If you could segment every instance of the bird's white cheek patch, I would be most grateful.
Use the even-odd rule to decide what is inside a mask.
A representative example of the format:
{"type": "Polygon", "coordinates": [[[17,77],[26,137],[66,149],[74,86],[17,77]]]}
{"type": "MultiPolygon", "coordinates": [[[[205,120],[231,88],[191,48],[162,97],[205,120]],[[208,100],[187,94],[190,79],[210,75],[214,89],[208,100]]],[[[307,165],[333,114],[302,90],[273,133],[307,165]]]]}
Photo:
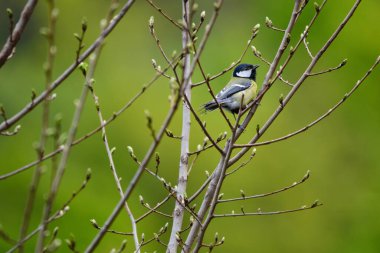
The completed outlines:
{"type": "Polygon", "coordinates": [[[243,71],[237,72],[236,76],[237,74],[237,76],[247,78],[251,76],[251,71],[253,70],[247,70],[243,71]]]}

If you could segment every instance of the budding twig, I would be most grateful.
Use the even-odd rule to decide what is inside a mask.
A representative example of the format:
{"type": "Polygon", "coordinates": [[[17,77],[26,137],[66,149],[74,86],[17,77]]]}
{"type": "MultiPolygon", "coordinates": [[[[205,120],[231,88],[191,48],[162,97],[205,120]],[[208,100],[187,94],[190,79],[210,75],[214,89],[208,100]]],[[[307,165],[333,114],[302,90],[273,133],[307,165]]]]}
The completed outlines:
{"type": "Polygon", "coordinates": [[[275,215],[289,213],[307,210],[315,208],[324,205],[317,200],[314,203],[309,206],[307,206],[305,205],[299,208],[292,209],[279,211],[263,212],[261,210],[258,212],[249,212],[235,213],[233,212],[229,214],[214,214],[213,217],[214,218],[233,217],[250,216],[275,215]]]}
{"type": "Polygon", "coordinates": [[[250,199],[261,198],[268,196],[273,195],[286,191],[295,187],[305,182],[306,182],[306,180],[310,178],[310,171],[307,171],[307,172],[301,180],[293,183],[293,184],[290,185],[281,189],[270,192],[267,193],[254,195],[246,196],[245,195],[241,197],[226,199],[222,199],[218,200],[218,203],[222,203],[238,201],[250,199]]]}

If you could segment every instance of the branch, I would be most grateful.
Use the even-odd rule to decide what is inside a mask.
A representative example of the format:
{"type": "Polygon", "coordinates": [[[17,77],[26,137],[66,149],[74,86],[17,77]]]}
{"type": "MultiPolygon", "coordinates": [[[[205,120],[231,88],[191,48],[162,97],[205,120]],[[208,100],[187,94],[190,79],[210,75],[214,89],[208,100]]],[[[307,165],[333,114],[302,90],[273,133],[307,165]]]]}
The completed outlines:
{"type": "Polygon", "coordinates": [[[284,34],[281,42],[276,54],[266,75],[261,89],[257,97],[245,110],[249,110],[248,114],[238,130],[237,135],[238,138],[245,129],[255,113],[257,109],[258,105],[265,94],[271,86],[271,80],[280,61],[286,49],[289,44],[291,36],[291,32],[295,24],[299,14],[301,0],[296,0],[293,9],[288,25],[284,34]]]}
{"type": "Polygon", "coordinates": [[[273,215],[282,214],[295,212],[307,210],[315,208],[324,205],[317,200],[311,205],[309,206],[303,206],[299,208],[286,210],[279,211],[265,212],[260,212],[262,211],[256,212],[250,212],[234,213],[234,212],[230,214],[215,214],[214,213],[213,218],[234,217],[247,216],[254,216],[273,215]]]}
{"type": "Polygon", "coordinates": [[[304,32],[305,33],[301,33],[301,38],[303,38],[303,42],[306,50],[311,59],[315,58],[314,57],[309,47],[309,41],[308,43],[306,39],[308,35],[307,29],[308,31],[308,27],[307,26],[304,32]]]}
{"type": "MultiPolygon", "coordinates": [[[[146,214],[143,215],[143,218],[147,216],[147,215],[151,213],[155,213],[168,218],[173,218],[173,216],[162,212],[157,210],[157,208],[168,200],[174,193],[173,191],[171,194],[164,199],[165,200],[159,203],[153,208],[151,208],[149,204],[145,202],[144,201],[142,196],[140,194],[140,202],[142,205],[143,206],[149,210],[146,214]]],[[[137,220],[136,221],[137,223],[137,220]]]]}
{"type": "MultiPolygon", "coordinates": [[[[149,207],[149,211],[142,215],[138,218],[136,219],[136,223],[137,223],[142,220],[149,215],[154,212],[157,212],[157,209],[165,203],[172,197],[175,192],[174,191],[170,193],[169,194],[169,195],[165,197],[162,201],[158,203],[152,208],[149,207]]],[[[140,200],[141,202],[141,197],[140,200]]]]}
{"type": "Polygon", "coordinates": [[[285,33],[285,30],[283,29],[278,28],[274,26],[273,27],[273,23],[271,19],[268,18],[270,17],[266,17],[265,19],[265,23],[267,27],[275,31],[277,31],[285,33]]]}
{"type": "MultiPolygon", "coordinates": [[[[212,218],[213,211],[215,210],[215,207],[219,193],[226,169],[229,164],[228,160],[229,160],[232,150],[232,143],[230,139],[226,145],[225,152],[226,156],[221,159],[214,172],[210,184],[198,213],[198,216],[202,221],[205,216],[208,209],[210,209],[209,214],[204,223],[202,231],[199,231],[200,227],[198,224],[194,224],[189,233],[184,247],[184,252],[189,252],[197,236],[198,236],[197,243],[195,250],[196,252],[201,246],[206,227],[208,226],[212,218]]],[[[300,1],[295,1],[295,3],[290,21],[287,29],[284,35],[283,40],[273,62],[264,82],[264,84],[268,83],[270,78],[274,72],[277,65],[288,43],[288,36],[294,25],[299,7],[300,1]]],[[[253,114],[251,111],[249,115],[244,121],[241,127],[243,128],[238,128],[237,133],[233,133],[232,140],[236,140],[248,123],[253,114]]]]}
{"type": "Polygon", "coordinates": [[[101,45],[105,38],[109,35],[122,19],[136,0],[129,0],[123,7],[117,15],[113,18],[113,22],[110,23],[93,43],[75,62],[71,65],[50,85],[48,90],[43,91],[40,95],[34,98],[31,103],[27,104],[24,108],[7,120],[8,121],[0,123],[0,132],[1,132],[9,128],[21,119],[31,111],[47,97],[49,96],[51,92],[57,88],[62,82],[68,78],[73,71],[77,68],[79,64],[83,61],[97,48],[101,45]]]}
{"type": "Polygon", "coordinates": [[[337,70],[345,66],[347,62],[347,59],[344,59],[338,66],[330,68],[326,70],[318,72],[308,74],[310,75],[308,76],[314,76],[323,74],[337,70]]]}
{"type": "Polygon", "coordinates": [[[179,95],[172,105],[155,139],[151,145],[139,167],[135,173],[133,177],[129,183],[127,188],[124,193],[124,196],[118,203],[115,207],[103,226],[103,227],[96,236],[95,236],[90,244],[84,252],[93,252],[104,236],[107,230],[112,224],[120,212],[122,208],[125,201],[127,200],[134,189],[142,174],[146,166],[150,160],[159,144],[164,134],[166,129],[171,121],[177,109],[180,99],[179,95]]]}
{"type": "MultiPolygon", "coordinates": [[[[107,232],[110,233],[118,235],[130,236],[134,236],[134,232],[122,232],[110,229],[107,229],[107,232]]],[[[93,226],[95,228],[99,230],[103,229],[97,224],[97,223],[95,219],[91,219],[90,222],[93,226]]],[[[137,247],[136,249],[138,249],[137,247]]]]}
{"type": "Polygon", "coordinates": [[[191,107],[190,103],[191,99],[191,77],[192,73],[191,68],[191,56],[187,46],[191,41],[190,35],[187,30],[187,29],[191,23],[191,10],[190,1],[186,0],[182,0],[182,7],[183,25],[182,34],[182,49],[185,53],[183,64],[183,72],[181,90],[183,90],[183,96],[186,102],[183,103],[182,114],[182,126],[180,159],[178,177],[178,184],[176,194],[176,200],[173,212],[173,222],[169,241],[167,249],[168,252],[177,252],[178,243],[177,238],[177,234],[182,228],[183,218],[185,213],[185,209],[183,205],[185,202],[185,197],[187,186],[189,159],[190,128],[191,122],[191,113],[190,109],[191,107]]]}
{"type": "MultiPolygon", "coordinates": [[[[251,47],[254,54],[254,55],[267,65],[270,67],[271,65],[271,63],[262,56],[261,52],[256,49],[257,48],[253,46],[251,47]]],[[[278,78],[284,83],[292,87],[293,86],[295,85],[286,80],[280,75],[278,78]]]]}
{"type": "Polygon", "coordinates": [[[165,18],[175,26],[179,29],[181,30],[185,28],[179,24],[175,21],[168,15],[164,12],[163,11],[162,9],[153,3],[153,1],[149,0],[145,0],[155,9],[165,18]]]}
{"type": "MultiPolygon", "coordinates": [[[[198,124],[201,128],[204,133],[211,142],[214,147],[218,150],[221,155],[224,155],[224,151],[217,145],[217,143],[211,136],[208,132],[204,125],[201,121],[199,117],[190,103],[190,102],[187,96],[185,94],[184,99],[186,103],[184,106],[184,107],[188,106],[190,109],[198,124]]],[[[187,155],[193,154],[188,151],[187,150],[187,155]]]]}
{"type": "MultiPolygon", "coordinates": [[[[121,198],[123,198],[123,191],[117,171],[113,158],[113,152],[110,148],[106,131],[105,127],[103,125],[102,130],[102,138],[106,151],[112,173],[119,193],[121,198]]],[[[132,225],[132,231],[133,238],[135,245],[136,253],[141,253],[137,250],[139,246],[138,232],[137,230],[136,221],[132,212],[127,202],[125,202],[124,206],[132,225]]],[[[101,111],[98,97],[95,93],[92,83],[90,83],[89,86],[94,102],[98,116],[100,124],[104,121],[103,116],[101,111]]],[[[101,46],[98,53],[94,56],[94,60],[92,62],[93,66],[90,66],[90,68],[95,68],[97,60],[99,59],[99,57],[101,46]]],[[[107,25],[111,21],[112,15],[108,15],[109,17],[107,21],[107,25]]],[[[111,7],[109,13],[113,12],[113,3],[111,3],[111,7]]],[[[93,71],[91,76],[87,78],[93,78],[93,71]]]]}
{"type": "Polygon", "coordinates": [[[251,199],[260,198],[268,196],[273,195],[286,191],[295,187],[303,183],[308,179],[310,178],[310,171],[307,171],[307,172],[301,180],[297,182],[295,182],[291,185],[278,190],[267,193],[249,196],[245,196],[245,194],[244,193],[240,194],[242,195],[241,197],[226,199],[219,199],[218,202],[219,203],[233,202],[236,201],[251,199]]]}
{"type": "MultiPolygon", "coordinates": [[[[28,0],[28,1],[25,5],[20,15],[20,17],[13,30],[9,36],[1,51],[0,52],[0,68],[4,65],[6,61],[12,57],[15,50],[17,44],[21,38],[21,36],[25,28],[28,23],[36,5],[38,1],[39,0],[28,0]]],[[[0,128],[0,132],[5,129],[0,128]]]]}

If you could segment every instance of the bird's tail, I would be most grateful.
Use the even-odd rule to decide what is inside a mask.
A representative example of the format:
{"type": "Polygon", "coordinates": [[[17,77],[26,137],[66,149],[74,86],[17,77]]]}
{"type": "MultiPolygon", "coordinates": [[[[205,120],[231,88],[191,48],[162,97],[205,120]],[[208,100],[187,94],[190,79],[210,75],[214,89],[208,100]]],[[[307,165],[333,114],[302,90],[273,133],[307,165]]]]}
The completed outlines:
{"type": "Polygon", "coordinates": [[[211,101],[201,106],[201,111],[202,113],[206,113],[208,111],[212,111],[218,108],[218,106],[216,102],[215,101],[211,101]]]}

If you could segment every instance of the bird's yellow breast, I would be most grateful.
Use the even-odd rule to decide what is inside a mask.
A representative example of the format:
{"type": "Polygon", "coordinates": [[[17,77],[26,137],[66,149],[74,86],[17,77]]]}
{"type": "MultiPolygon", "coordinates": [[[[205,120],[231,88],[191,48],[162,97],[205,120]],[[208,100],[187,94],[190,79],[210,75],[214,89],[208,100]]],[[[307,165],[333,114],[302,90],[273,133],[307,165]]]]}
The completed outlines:
{"type": "Polygon", "coordinates": [[[240,100],[241,102],[241,96],[244,95],[243,102],[244,107],[246,105],[250,102],[256,97],[257,93],[257,85],[255,81],[251,81],[251,86],[247,89],[243,90],[243,91],[236,94],[233,96],[237,96],[239,102],[240,100]]]}

